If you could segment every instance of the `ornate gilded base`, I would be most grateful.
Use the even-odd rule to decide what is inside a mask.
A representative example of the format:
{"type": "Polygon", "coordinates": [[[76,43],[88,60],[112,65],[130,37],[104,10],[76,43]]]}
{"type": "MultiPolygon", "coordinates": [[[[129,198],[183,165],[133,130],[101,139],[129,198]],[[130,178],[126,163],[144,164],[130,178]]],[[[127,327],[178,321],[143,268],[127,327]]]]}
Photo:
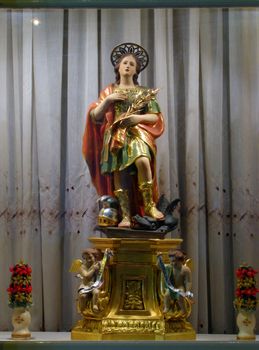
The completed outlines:
{"type": "Polygon", "coordinates": [[[107,270],[105,281],[102,292],[100,294],[100,304],[99,311],[96,313],[89,308],[80,311],[83,317],[72,330],[71,335],[71,339],[100,340],[168,340],[195,339],[195,333],[191,325],[186,319],[190,313],[184,313],[178,310],[163,315],[163,301],[161,285],[161,273],[157,266],[157,253],[161,252],[167,255],[168,250],[179,247],[182,241],[181,239],[162,239],[100,238],[89,238],[95,248],[103,250],[108,247],[114,252],[114,256],[107,270]],[[102,295],[106,302],[102,303],[102,295]]]}
{"type": "Polygon", "coordinates": [[[87,320],[80,320],[73,329],[71,333],[71,339],[76,340],[135,340],[191,340],[196,338],[196,335],[190,323],[187,322],[184,324],[176,322],[173,324],[163,320],[134,320],[136,321],[119,319],[115,320],[109,320],[93,322],[94,321],[89,319],[87,320]]]}

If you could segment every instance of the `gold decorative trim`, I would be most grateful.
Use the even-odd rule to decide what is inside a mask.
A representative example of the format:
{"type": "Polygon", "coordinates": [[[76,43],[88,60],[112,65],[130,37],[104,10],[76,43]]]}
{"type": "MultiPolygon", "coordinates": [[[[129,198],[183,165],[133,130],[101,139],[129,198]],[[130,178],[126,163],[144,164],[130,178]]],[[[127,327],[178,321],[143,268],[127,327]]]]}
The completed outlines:
{"type": "Polygon", "coordinates": [[[12,333],[11,336],[12,338],[19,339],[29,339],[31,338],[31,334],[30,333],[20,334],[16,334],[12,333]]]}
{"type": "Polygon", "coordinates": [[[164,334],[165,332],[165,326],[163,321],[159,320],[143,320],[145,319],[133,320],[118,319],[116,320],[103,320],[102,323],[102,332],[103,334],[112,333],[125,333],[148,334],[153,333],[158,334],[164,334]]]}

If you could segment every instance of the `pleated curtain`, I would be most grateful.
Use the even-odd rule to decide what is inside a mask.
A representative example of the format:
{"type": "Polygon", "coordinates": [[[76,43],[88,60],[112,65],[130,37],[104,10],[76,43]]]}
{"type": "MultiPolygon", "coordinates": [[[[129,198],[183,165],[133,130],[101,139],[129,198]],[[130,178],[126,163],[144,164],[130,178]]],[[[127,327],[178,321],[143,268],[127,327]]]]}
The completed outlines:
{"type": "Polygon", "coordinates": [[[70,330],[78,318],[75,303],[78,281],[68,270],[74,258],[80,258],[83,250],[89,246],[88,237],[99,235],[94,229],[98,211],[97,196],[81,153],[82,138],[88,105],[98,98],[98,92],[115,79],[110,59],[111,48],[122,42],[135,42],[146,48],[150,56],[149,67],[141,73],[140,84],[159,89],[158,100],[166,122],[165,132],[158,140],[157,171],[160,193],[166,195],[168,199],[181,198],[182,204],[179,228],[173,232],[172,237],[182,237],[184,242],[182,247],[193,262],[193,282],[194,302],[191,322],[198,333],[235,333],[235,312],[233,308],[236,269],[240,263],[245,262],[259,268],[258,246],[259,190],[259,72],[259,10],[253,9],[106,9],[0,10],[0,240],[0,330],[11,330],[11,315],[6,291],[10,278],[9,267],[22,259],[32,266],[33,305],[31,309],[33,330],[59,331],[70,330]]]}

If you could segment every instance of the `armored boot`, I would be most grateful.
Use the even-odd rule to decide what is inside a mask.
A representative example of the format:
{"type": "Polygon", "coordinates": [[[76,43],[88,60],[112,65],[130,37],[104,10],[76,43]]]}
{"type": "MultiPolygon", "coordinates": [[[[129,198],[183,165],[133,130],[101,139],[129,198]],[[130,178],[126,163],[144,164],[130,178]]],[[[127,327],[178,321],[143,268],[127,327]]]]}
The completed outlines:
{"type": "Polygon", "coordinates": [[[164,215],[157,209],[153,200],[153,182],[151,181],[146,181],[148,182],[143,182],[140,184],[139,185],[139,189],[142,194],[144,206],[145,215],[149,216],[157,220],[162,220],[164,217],[164,215]]]}
{"type": "Polygon", "coordinates": [[[130,211],[129,202],[128,191],[123,189],[119,189],[114,191],[114,195],[116,196],[119,201],[121,209],[122,215],[122,219],[120,223],[119,222],[118,227],[122,227],[129,228],[131,224],[130,219],[130,211]]]}

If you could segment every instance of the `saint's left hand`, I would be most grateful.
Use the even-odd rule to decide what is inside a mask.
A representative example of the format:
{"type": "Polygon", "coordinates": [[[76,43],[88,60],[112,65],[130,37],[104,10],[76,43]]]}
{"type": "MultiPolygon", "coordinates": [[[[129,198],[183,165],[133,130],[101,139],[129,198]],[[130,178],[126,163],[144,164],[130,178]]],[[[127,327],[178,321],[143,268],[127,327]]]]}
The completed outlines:
{"type": "Polygon", "coordinates": [[[136,125],[141,122],[142,118],[141,115],[137,115],[133,114],[129,116],[124,119],[120,122],[120,126],[121,128],[125,128],[130,127],[136,125]]]}

